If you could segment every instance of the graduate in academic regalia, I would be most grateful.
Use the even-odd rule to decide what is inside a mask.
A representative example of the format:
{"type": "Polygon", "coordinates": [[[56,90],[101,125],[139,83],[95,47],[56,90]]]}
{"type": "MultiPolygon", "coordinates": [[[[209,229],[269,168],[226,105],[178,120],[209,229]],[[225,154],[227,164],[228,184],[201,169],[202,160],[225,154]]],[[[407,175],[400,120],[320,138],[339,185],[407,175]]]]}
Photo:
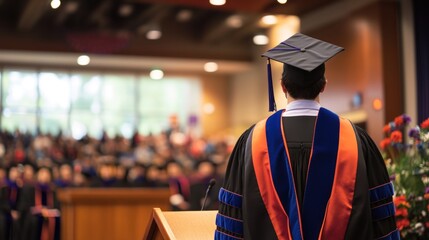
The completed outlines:
{"type": "MultiPolygon", "coordinates": [[[[19,219],[19,214],[17,210],[17,203],[20,198],[22,182],[19,176],[20,174],[17,166],[11,166],[6,173],[0,175],[0,239],[17,239],[18,235],[19,219]]],[[[2,168],[0,171],[4,171],[2,168]]]]}
{"type": "Polygon", "coordinates": [[[52,174],[49,168],[42,167],[37,171],[36,178],[36,182],[32,185],[24,186],[20,200],[18,204],[18,209],[23,219],[21,229],[21,240],[56,240],[60,239],[60,208],[52,182],[52,174]]]}
{"type": "Polygon", "coordinates": [[[166,171],[168,175],[169,181],[169,186],[171,195],[170,197],[170,201],[173,210],[189,210],[190,206],[189,202],[190,200],[190,183],[188,178],[184,174],[183,170],[183,166],[179,163],[175,161],[171,161],[166,164],[166,171]]]}
{"type": "Polygon", "coordinates": [[[319,95],[326,88],[325,69],[325,62],[344,49],[343,48],[298,33],[262,55],[268,58],[270,111],[275,111],[275,105],[271,78],[270,59],[284,63],[281,86],[288,100],[287,109],[278,111],[246,130],[239,139],[230,157],[224,183],[219,195],[220,206],[216,221],[215,239],[231,240],[238,239],[332,240],[347,239],[365,240],[375,239],[392,240],[401,239],[395,224],[395,211],[392,201],[393,189],[382,157],[374,143],[365,131],[355,126],[351,122],[320,106],[319,95]]]}
{"type": "Polygon", "coordinates": [[[73,171],[72,167],[68,164],[62,164],[59,168],[59,174],[58,179],[55,180],[54,183],[58,188],[65,188],[72,187],[73,185],[73,171]]]}

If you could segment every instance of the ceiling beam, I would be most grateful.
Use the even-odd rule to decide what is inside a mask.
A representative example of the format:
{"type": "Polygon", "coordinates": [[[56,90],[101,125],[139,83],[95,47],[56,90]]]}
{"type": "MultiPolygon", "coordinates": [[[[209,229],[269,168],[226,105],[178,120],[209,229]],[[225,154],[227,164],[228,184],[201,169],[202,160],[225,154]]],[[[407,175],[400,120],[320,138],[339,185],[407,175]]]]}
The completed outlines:
{"type": "MultiPolygon", "coordinates": [[[[163,16],[158,16],[158,14],[165,10],[166,6],[158,4],[154,4],[152,5],[151,5],[146,9],[140,13],[139,13],[138,17],[134,18],[130,23],[128,27],[131,29],[135,29],[138,28],[145,23],[145,24],[151,22],[155,18],[165,17],[163,16]]],[[[165,11],[164,13],[161,15],[165,15],[165,11]]]]}
{"type": "Polygon", "coordinates": [[[26,31],[31,29],[39,20],[49,8],[50,1],[46,0],[29,0],[27,4],[26,4],[19,20],[18,27],[19,31],[26,31]]]}
{"type": "Polygon", "coordinates": [[[104,0],[103,2],[98,5],[90,15],[89,21],[96,24],[101,27],[104,27],[109,24],[109,23],[106,16],[107,13],[106,13],[112,6],[112,0],[104,0]]]}
{"type": "Polygon", "coordinates": [[[212,43],[225,36],[225,35],[230,29],[229,25],[227,27],[226,21],[227,17],[218,15],[208,20],[203,28],[202,34],[202,41],[209,43],[212,43]]]}

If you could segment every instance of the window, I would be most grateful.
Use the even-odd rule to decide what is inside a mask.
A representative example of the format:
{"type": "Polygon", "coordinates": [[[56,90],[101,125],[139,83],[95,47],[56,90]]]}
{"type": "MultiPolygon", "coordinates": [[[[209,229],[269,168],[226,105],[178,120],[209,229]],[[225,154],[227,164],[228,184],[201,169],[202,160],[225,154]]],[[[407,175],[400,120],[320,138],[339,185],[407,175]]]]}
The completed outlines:
{"type": "Polygon", "coordinates": [[[169,79],[155,80],[145,77],[141,77],[139,80],[139,114],[140,120],[138,126],[139,131],[145,134],[152,133],[158,133],[168,127],[168,120],[170,116],[175,115],[178,117],[179,121],[182,126],[187,125],[189,119],[192,115],[196,115],[199,111],[200,107],[200,85],[198,81],[194,79],[171,78],[169,79]]]}
{"type": "Polygon", "coordinates": [[[170,116],[176,115],[182,127],[187,126],[190,118],[198,118],[200,103],[201,86],[197,79],[179,78],[167,78],[160,80],[153,80],[147,77],[125,74],[73,73],[57,71],[38,71],[11,69],[5,69],[0,76],[2,87],[2,109],[1,128],[10,131],[17,129],[34,133],[39,129],[43,133],[57,134],[61,131],[78,139],[87,134],[94,137],[101,137],[104,130],[112,137],[118,134],[130,138],[136,129],[145,134],[152,133],[158,133],[167,129],[170,116]]]}
{"type": "Polygon", "coordinates": [[[36,132],[36,116],[38,95],[37,84],[37,73],[32,71],[26,71],[10,69],[5,69],[3,73],[2,82],[2,91],[3,89],[2,98],[3,109],[2,118],[2,129],[13,131],[17,129],[23,132],[28,131],[34,133],[36,132]]]}
{"type": "Polygon", "coordinates": [[[69,133],[68,120],[68,115],[70,108],[70,100],[71,96],[69,75],[64,73],[46,72],[42,72],[39,74],[40,110],[40,129],[42,133],[50,133],[55,135],[62,131],[67,134],[69,133]]]}

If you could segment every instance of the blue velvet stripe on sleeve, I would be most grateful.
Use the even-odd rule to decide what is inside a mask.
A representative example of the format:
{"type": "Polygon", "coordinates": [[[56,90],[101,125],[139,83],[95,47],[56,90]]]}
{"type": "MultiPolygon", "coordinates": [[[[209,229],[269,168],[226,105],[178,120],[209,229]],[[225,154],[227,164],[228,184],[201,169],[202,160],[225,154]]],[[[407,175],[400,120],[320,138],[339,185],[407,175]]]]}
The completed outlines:
{"type": "Polygon", "coordinates": [[[230,232],[233,233],[240,235],[243,235],[243,222],[239,220],[235,219],[219,214],[217,214],[216,219],[216,224],[217,226],[230,232]]]}
{"type": "Polygon", "coordinates": [[[241,240],[244,238],[235,237],[222,232],[216,230],[215,233],[215,240],[241,240]]]}
{"type": "Polygon", "coordinates": [[[390,182],[385,184],[384,184],[371,189],[370,192],[370,199],[372,203],[375,202],[388,198],[393,196],[394,194],[393,184],[390,182]]]}
{"type": "Polygon", "coordinates": [[[242,206],[242,196],[239,196],[241,195],[229,191],[224,189],[225,188],[221,188],[218,195],[219,201],[227,205],[232,206],[236,208],[241,208],[242,206]]]}
{"type": "Polygon", "coordinates": [[[378,240],[399,240],[401,239],[399,231],[396,228],[396,230],[392,232],[387,235],[377,239],[378,240]]]}
{"type": "Polygon", "coordinates": [[[394,216],[395,212],[395,210],[393,202],[391,202],[374,208],[372,210],[372,215],[373,221],[375,221],[387,218],[391,216],[394,216]]]}

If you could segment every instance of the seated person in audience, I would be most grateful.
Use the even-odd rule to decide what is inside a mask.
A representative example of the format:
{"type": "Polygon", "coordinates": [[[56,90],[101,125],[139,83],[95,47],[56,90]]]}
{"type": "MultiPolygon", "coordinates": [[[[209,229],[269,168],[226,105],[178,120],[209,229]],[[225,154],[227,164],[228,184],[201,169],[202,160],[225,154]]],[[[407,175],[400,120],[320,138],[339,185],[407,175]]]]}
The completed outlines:
{"type": "Polygon", "coordinates": [[[146,170],[146,186],[149,187],[158,187],[159,185],[159,176],[160,174],[159,167],[155,165],[149,165],[146,170]]]}
{"type": "Polygon", "coordinates": [[[130,168],[130,169],[128,173],[127,179],[130,186],[135,187],[145,187],[147,186],[146,181],[145,172],[145,168],[141,164],[137,164],[130,168]]]}
{"type": "Polygon", "coordinates": [[[116,166],[116,170],[115,174],[117,181],[118,188],[119,187],[129,187],[130,185],[128,183],[127,179],[128,169],[124,166],[121,164],[117,164],[116,166]]]}
{"type": "Polygon", "coordinates": [[[170,200],[173,210],[186,210],[190,209],[190,202],[189,204],[190,196],[190,183],[188,179],[184,174],[182,165],[174,161],[169,161],[166,166],[166,171],[169,178],[169,186],[171,194],[170,200]]]}
{"type": "Polygon", "coordinates": [[[92,187],[119,187],[119,183],[116,177],[116,167],[114,163],[110,157],[109,158],[103,159],[102,159],[98,168],[98,176],[92,181],[91,186],[92,187]]]}
{"type": "MultiPolygon", "coordinates": [[[[196,168],[196,173],[192,176],[191,181],[191,198],[190,202],[191,204],[191,209],[196,210],[200,210],[202,206],[207,188],[211,179],[216,177],[216,166],[212,161],[204,160],[197,163],[196,168]]],[[[217,198],[219,189],[220,188],[216,187],[220,185],[218,182],[217,186],[215,185],[208,195],[204,209],[216,209],[217,205],[217,198]]]]}
{"type": "Polygon", "coordinates": [[[52,183],[52,174],[49,168],[41,167],[37,172],[36,177],[36,181],[34,185],[27,185],[23,187],[21,197],[18,204],[18,209],[23,219],[20,232],[23,240],[58,240],[60,237],[60,209],[55,190],[52,183]]]}
{"type": "Polygon", "coordinates": [[[75,172],[73,175],[73,187],[88,187],[90,184],[87,176],[80,172],[75,172]]]}
{"type": "Polygon", "coordinates": [[[73,184],[73,171],[71,166],[67,164],[62,164],[59,169],[59,178],[54,181],[54,182],[57,187],[62,188],[71,187],[73,184]]]}

